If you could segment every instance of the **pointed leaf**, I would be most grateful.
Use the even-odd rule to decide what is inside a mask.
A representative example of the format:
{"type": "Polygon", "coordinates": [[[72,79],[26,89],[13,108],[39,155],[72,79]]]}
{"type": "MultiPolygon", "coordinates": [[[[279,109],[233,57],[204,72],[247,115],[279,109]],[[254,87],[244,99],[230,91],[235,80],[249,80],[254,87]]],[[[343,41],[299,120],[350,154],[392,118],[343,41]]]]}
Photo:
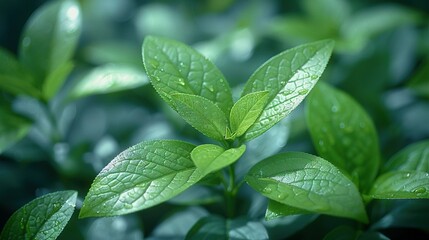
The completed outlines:
{"type": "Polygon", "coordinates": [[[221,141],[225,140],[225,135],[228,127],[227,120],[226,116],[219,107],[209,100],[202,97],[196,95],[186,94],[180,94],[179,93],[171,95],[171,100],[176,108],[178,113],[192,126],[199,131],[205,135],[213,139],[221,141]]]}
{"type": "Polygon", "coordinates": [[[211,144],[203,144],[205,145],[200,145],[193,149],[191,153],[191,157],[194,163],[205,175],[209,173],[214,172],[223,168],[230,165],[239,159],[245,151],[246,147],[247,146],[243,145],[237,148],[233,148],[226,150],[219,146],[211,144]]]}
{"type": "Polygon", "coordinates": [[[246,95],[252,92],[263,91],[269,91],[268,103],[265,107],[262,113],[253,126],[246,132],[245,137],[248,141],[262,134],[286,116],[301,102],[316,83],[326,66],[334,46],[333,40],[325,40],[303,45],[290,49],[275,56],[266,62],[254,72],[245,86],[243,91],[242,96],[246,95]]]}
{"type": "Polygon", "coordinates": [[[85,199],[79,217],[104,216],[110,216],[126,214],[150,207],[168,200],[182,192],[200,180],[204,176],[197,169],[191,159],[190,153],[196,146],[185,142],[171,140],[153,141],[143,142],[129,148],[121,153],[110,162],[98,175],[95,179],[85,199]]]}
{"type": "Polygon", "coordinates": [[[413,171],[396,171],[386,173],[377,178],[370,193],[371,197],[378,199],[410,199],[429,198],[429,173],[413,171]]]}
{"type": "Polygon", "coordinates": [[[76,191],[61,191],[50,193],[35,199],[17,210],[9,219],[4,227],[0,236],[0,239],[56,239],[60,234],[73,214],[76,201],[77,193],[76,191]]]}
{"type": "Polygon", "coordinates": [[[367,218],[363,203],[360,194],[354,184],[333,165],[324,159],[305,153],[291,152],[276,155],[263,160],[252,167],[246,177],[247,183],[258,192],[267,197],[278,202],[294,207],[304,209],[311,212],[319,213],[355,219],[363,222],[367,222],[367,218]]]}
{"type": "Polygon", "coordinates": [[[376,176],[380,164],[378,140],[376,131],[373,123],[368,115],[359,104],[348,95],[325,84],[320,83],[314,89],[307,99],[308,103],[306,110],[306,119],[312,140],[315,147],[320,156],[329,161],[339,168],[345,170],[353,177],[358,177],[359,188],[365,191],[369,190],[376,176]]]}
{"type": "Polygon", "coordinates": [[[243,135],[248,129],[257,119],[262,112],[268,99],[268,91],[264,91],[258,92],[248,94],[240,98],[233,106],[230,113],[230,120],[231,130],[232,134],[236,137],[243,135]]]}
{"type": "Polygon", "coordinates": [[[74,65],[72,62],[69,61],[67,62],[50,72],[45,80],[43,87],[43,94],[46,100],[48,100],[52,98],[58,91],[63,84],[67,77],[73,69],[74,65]]]}
{"type": "Polygon", "coordinates": [[[231,91],[229,86],[223,75],[213,63],[196,51],[183,43],[159,37],[150,36],[145,38],[142,49],[143,61],[146,71],[154,87],[164,100],[173,108],[176,108],[170,96],[174,93],[183,93],[201,96],[213,102],[223,111],[225,115],[229,114],[231,108],[233,104],[231,91]]]}
{"type": "Polygon", "coordinates": [[[70,94],[72,98],[78,98],[90,95],[110,93],[124,90],[131,89],[141,86],[148,83],[148,79],[144,72],[136,68],[124,65],[104,65],[94,69],[83,78],[73,89],[70,94]]]}
{"type": "Polygon", "coordinates": [[[19,59],[21,63],[33,73],[40,82],[53,71],[62,66],[71,59],[78,41],[81,30],[81,11],[78,2],[71,0],[55,1],[46,3],[33,14],[27,22],[23,33],[19,51],[19,59]]]}
{"type": "Polygon", "coordinates": [[[0,154],[9,147],[22,138],[26,135],[30,128],[31,124],[30,122],[22,117],[4,109],[0,107],[0,154]]]}
{"type": "Polygon", "coordinates": [[[429,172],[429,140],[418,142],[408,146],[400,151],[396,154],[385,164],[384,168],[384,172],[393,171],[414,171],[429,172]]]}
{"type": "Polygon", "coordinates": [[[269,239],[268,234],[264,226],[260,222],[256,222],[248,221],[244,219],[238,219],[230,220],[215,216],[209,216],[201,219],[196,223],[188,233],[185,240],[195,240],[204,239],[208,240],[213,239],[246,240],[260,240],[269,239]]]}
{"type": "Polygon", "coordinates": [[[273,200],[269,200],[267,210],[265,216],[265,220],[272,220],[280,217],[293,215],[302,214],[307,214],[311,212],[298,208],[283,204],[273,200]]]}

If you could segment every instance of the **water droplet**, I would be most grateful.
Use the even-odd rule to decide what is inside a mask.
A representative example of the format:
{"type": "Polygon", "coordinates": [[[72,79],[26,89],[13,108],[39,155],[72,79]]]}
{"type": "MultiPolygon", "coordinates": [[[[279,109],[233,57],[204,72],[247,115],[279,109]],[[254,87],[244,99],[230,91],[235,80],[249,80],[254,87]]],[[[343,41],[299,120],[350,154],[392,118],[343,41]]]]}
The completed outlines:
{"type": "Polygon", "coordinates": [[[413,193],[422,194],[426,192],[428,190],[424,187],[419,187],[412,190],[413,193]]]}
{"type": "Polygon", "coordinates": [[[166,71],[162,68],[158,69],[162,72],[166,71]]]}
{"type": "Polygon", "coordinates": [[[180,85],[184,86],[185,84],[185,83],[184,79],[180,78],[179,77],[178,81],[180,85]]]}
{"type": "Polygon", "coordinates": [[[343,129],[345,128],[345,123],[344,122],[340,122],[339,126],[342,130],[343,129]]]}
{"type": "Polygon", "coordinates": [[[130,209],[134,206],[133,205],[128,203],[124,203],[124,208],[129,209],[130,209]]]}
{"type": "Polygon", "coordinates": [[[307,94],[308,93],[308,89],[302,89],[298,91],[298,94],[303,95],[307,94]]]}
{"type": "Polygon", "coordinates": [[[271,187],[265,187],[263,190],[263,192],[268,194],[272,192],[272,191],[271,187]]]}
{"type": "Polygon", "coordinates": [[[335,105],[331,107],[331,111],[334,112],[338,112],[339,109],[338,106],[335,105]]]}
{"type": "Polygon", "coordinates": [[[408,173],[404,176],[407,178],[408,178],[412,175],[409,173],[408,173]]]}
{"type": "Polygon", "coordinates": [[[282,200],[286,199],[287,195],[286,193],[280,193],[277,197],[281,200],[282,200]]]}
{"type": "Polygon", "coordinates": [[[101,211],[96,211],[97,214],[101,213],[99,212],[101,211]]]}
{"type": "Polygon", "coordinates": [[[284,86],[286,82],[285,81],[281,81],[280,84],[282,86],[284,86]]]}
{"type": "Polygon", "coordinates": [[[150,59],[148,60],[150,65],[155,68],[157,68],[159,66],[159,62],[157,60],[153,59],[150,59]]]}
{"type": "Polygon", "coordinates": [[[318,79],[319,76],[317,75],[311,75],[311,80],[315,80],[318,79]]]}

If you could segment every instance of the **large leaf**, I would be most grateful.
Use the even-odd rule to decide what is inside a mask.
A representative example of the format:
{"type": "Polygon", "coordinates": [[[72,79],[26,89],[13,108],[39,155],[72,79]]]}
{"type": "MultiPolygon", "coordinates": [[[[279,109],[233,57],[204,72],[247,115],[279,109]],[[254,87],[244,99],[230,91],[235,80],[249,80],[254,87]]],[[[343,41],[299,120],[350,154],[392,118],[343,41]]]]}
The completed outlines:
{"type": "Polygon", "coordinates": [[[102,216],[111,216],[125,214],[133,212],[150,207],[163,202],[177,195],[200,180],[203,176],[197,169],[191,159],[190,153],[196,146],[185,142],[171,140],[153,141],[143,142],[129,148],[121,153],[110,162],[98,175],[95,179],[85,199],[80,213],[80,217],[102,216]]]}
{"type": "Polygon", "coordinates": [[[108,64],[108,65],[101,66],[94,69],[83,78],[73,89],[69,95],[73,98],[77,98],[97,94],[102,94],[120,91],[123,90],[132,89],[143,85],[148,83],[148,79],[144,72],[137,68],[124,65],[112,65],[108,64]]]}
{"type": "Polygon", "coordinates": [[[334,42],[330,40],[325,40],[296,47],[281,53],[275,56],[266,62],[254,72],[245,86],[242,95],[243,96],[253,92],[262,91],[269,91],[268,103],[265,107],[261,115],[245,134],[245,138],[248,140],[252,139],[262,134],[286,116],[301,102],[316,83],[326,66],[334,46],[334,42]]]}
{"type": "Polygon", "coordinates": [[[261,240],[268,239],[268,234],[264,226],[260,222],[256,222],[248,221],[244,219],[238,219],[230,220],[215,216],[209,216],[199,220],[192,228],[188,233],[185,240],[197,240],[204,239],[208,240],[212,239],[214,240],[218,239],[241,240],[261,240]]]}
{"type": "Polygon", "coordinates": [[[244,134],[248,129],[257,119],[263,110],[268,99],[268,91],[264,91],[258,92],[248,94],[240,98],[233,106],[230,113],[230,123],[232,135],[232,138],[238,137],[244,134]]]}
{"type": "Polygon", "coordinates": [[[247,183],[253,188],[265,196],[275,201],[297,208],[304,209],[311,212],[320,213],[337,216],[351,218],[367,223],[367,218],[363,203],[360,194],[354,184],[333,165],[324,159],[305,153],[289,152],[270,157],[256,164],[249,172],[246,177],[247,183]]]}
{"type": "Polygon", "coordinates": [[[81,31],[81,11],[78,3],[73,0],[67,0],[63,1],[55,1],[47,3],[37,10],[30,18],[26,24],[23,34],[19,50],[19,60],[24,66],[32,71],[40,83],[44,80],[46,76],[69,61],[73,54],[81,31]]]}
{"type": "Polygon", "coordinates": [[[387,162],[383,168],[385,172],[392,171],[414,171],[429,172],[429,140],[418,142],[408,146],[397,153],[387,162]]]}
{"type": "Polygon", "coordinates": [[[191,153],[191,157],[194,163],[205,175],[209,173],[214,172],[223,168],[230,165],[239,159],[245,151],[246,147],[247,146],[243,145],[237,148],[233,148],[225,150],[225,149],[219,146],[211,144],[203,144],[205,145],[200,145],[193,149],[191,153]]]}
{"type": "Polygon", "coordinates": [[[228,127],[228,121],[225,115],[220,108],[211,101],[202,97],[196,95],[186,94],[182,94],[176,93],[171,96],[171,100],[180,115],[191,125],[196,129],[205,135],[216,140],[223,141],[225,137],[228,127]]]}
{"type": "Polygon", "coordinates": [[[143,57],[143,62],[147,73],[154,87],[161,96],[171,107],[176,108],[170,97],[172,93],[183,93],[201,96],[212,101],[223,111],[227,116],[233,104],[231,91],[227,82],[222,74],[213,63],[196,51],[182,43],[164,38],[150,36],[145,38],[142,51],[143,57]]]}
{"type": "Polygon", "coordinates": [[[77,193],[76,191],[61,191],[44,195],[28,203],[15,212],[9,219],[4,227],[0,236],[0,239],[8,239],[12,240],[17,239],[55,239],[58,237],[73,214],[76,201],[77,193]]]}
{"type": "Polygon", "coordinates": [[[29,121],[11,112],[4,109],[0,105],[0,154],[6,149],[11,146],[16,142],[26,135],[30,128],[31,124],[29,121]]]}
{"type": "Polygon", "coordinates": [[[370,193],[371,197],[378,199],[410,199],[429,198],[429,173],[413,171],[396,171],[386,173],[378,177],[370,193]]]}
{"type": "Polygon", "coordinates": [[[339,168],[349,172],[352,177],[358,182],[361,190],[369,190],[375,178],[379,168],[380,161],[378,140],[375,128],[370,118],[360,105],[350,97],[344,93],[325,84],[319,83],[307,99],[308,103],[306,110],[306,120],[315,147],[320,156],[329,161],[339,168]]]}
{"type": "Polygon", "coordinates": [[[44,98],[48,100],[52,98],[58,91],[63,84],[67,77],[73,69],[74,65],[73,63],[69,61],[58,67],[48,74],[43,85],[43,94],[44,98]]]}

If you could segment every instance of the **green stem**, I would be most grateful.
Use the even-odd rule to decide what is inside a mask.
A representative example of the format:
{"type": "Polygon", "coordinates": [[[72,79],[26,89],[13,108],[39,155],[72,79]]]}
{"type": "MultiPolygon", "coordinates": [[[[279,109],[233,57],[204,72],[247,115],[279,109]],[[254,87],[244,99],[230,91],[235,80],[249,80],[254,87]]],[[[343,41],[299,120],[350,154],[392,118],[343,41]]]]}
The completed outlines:
{"type": "Polygon", "coordinates": [[[226,209],[228,218],[233,218],[235,215],[236,199],[236,195],[235,176],[235,172],[234,167],[235,166],[231,165],[228,167],[229,179],[229,183],[225,190],[226,209]]]}

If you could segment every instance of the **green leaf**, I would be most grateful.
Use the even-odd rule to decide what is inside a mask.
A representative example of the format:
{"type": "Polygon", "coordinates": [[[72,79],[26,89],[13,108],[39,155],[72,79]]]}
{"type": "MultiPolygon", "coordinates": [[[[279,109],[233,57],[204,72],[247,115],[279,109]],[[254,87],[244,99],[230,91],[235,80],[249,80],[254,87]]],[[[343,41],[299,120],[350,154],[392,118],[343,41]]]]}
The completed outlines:
{"type": "Polygon", "coordinates": [[[248,94],[240,98],[233,106],[230,113],[230,122],[232,135],[235,137],[238,137],[244,134],[248,129],[257,119],[262,112],[268,99],[268,91],[264,91],[258,92],[248,94]]]}
{"type": "Polygon", "coordinates": [[[321,213],[330,215],[350,218],[358,220],[363,222],[367,222],[367,217],[361,197],[355,185],[333,165],[324,159],[305,153],[289,152],[276,155],[263,160],[252,167],[245,179],[250,186],[263,195],[275,201],[297,208],[304,209],[310,212],[321,213]]]}
{"type": "Polygon", "coordinates": [[[221,141],[225,140],[225,135],[227,131],[228,125],[228,121],[224,113],[220,108],[211,101],[202,97],[196,95],[175,93],[177,94],[170,95],[170,99],[173,103],[178,112],[189,124],[202,133],[207,136],[213,139],[221,141]]]}
{"type": "Polygon", "coordinates": [[[413,171],[397,171],[386,173],[378,177],[372,188],[370,193],[371,197],[378,199],[414,199],[429,198],[429,173],[413,171]]]}
{"type": "Polygon", "coordinates": [[[206,175],[212,172],[214,172],[223,168],[230,165],[239,159],[245,151],[246,147],[247,146],[243,145],[237,148],[233,148],[226,150],[219,146],[211,144],[203,144],[205,145],[200,145],[193,149],[191,153],[191,158],[196,166],[206,175]]]}
{"type": "Polygon", "coordinates": [[[243,91],[242,96],[246,95],[253,92],[264,91],[268,91],[268,101],[262,113],[256,121],[245,134],[245,139],[250,140],[262,134],[286,116],[301,102],[316,83],[326,66],[334,46],[333,40],[325,40],[303,45],[290,49],[275,56],[266,62],[254,72],[246,84],[243,91]]]}
{"type": "Polygon", "coordinates": [[[196,51],[182,43],[175,41],[159,37],[150,36],[145,38],[142,49],[143,61],[146,71],[154,87],[164,100],[173,108],[175,108],[174,102],[171,98],[172,93],[182,93],[196,95],[203,97],[213,102],[223,111],[227,117],[233,104],[231,91],[229,86],[223,75],[213,63],[196,51]]]}
{"type": "Polygon", "coordinates": [[[153,141],[143,142],[129,148],[121,153],[110,162],[98,175],[95,179],[84,201],[79,217],[108,216],[120,215],[138,211],[156,205],[172,198],[185,190],[200,180],[204,176],[197,169],[191,159],[190,153],[196,146],[185,142],[171,140],[153,141]]]}
{"type": "Polygon", "coordinates": [[[50,2],[37,9],[30,18],[26,24],[22,37],[19,49],[19,61],[34,74],[40,83],[52,72],[56,71],[70,60],[76,47],[81,30],[81,11],[78,2],[71,0],[57,1],[50,2]]]}
{"type": "Polygon", "coordinates": [[[412,144],[403,149],[397,153],[385,164],[384,168],[384,172],[393,171],[414,171],[429,172],[429,140],[426,140],[412,144]]]}
{"type": "Polygon", "coordinates": [[[222,218],[217,216],[209,216],[201,219],[196,223],[188,233],[185,239],[188,240],[198,240],[203,239],[208,240],[213,239],[246,240],[260,240],[269,239],[268,234],[264,226],[260,222],[256,222],[248,221],[244,219],[235,219],[231,220],[222,218]]]}
{"type": "Polygon", "coordinates": [[[30,129],[31,123],[27,120],[18,115],[17,115],[12,112],[8,111],[0,106],[0,154],[5,150],[11,146],[25,136],[30,129]]]}
{"type": "Polygon", "coordinates": [[[78,98],[91,95],[98,94],[102,94],[120,91],[130,89],[136,88],[143,85],[148,83],[148,79],[144,72],[136,68],[124,65],[104,65],[94,69],[83,78],[73,89],[70,94],[71,98],[78,98]]]}
{"type": "Polygon", "coordinates": [[[29,73],[23,68],[14,55],[5,49],[0,47],[0,89],[8,92],[14,94],[23,94],[38,97],[41,95],[39,90],[34,86],[34,81],[29,73]]]}
{"type": "Polygon", "coordinates": [[[320,156],[329,161],[339,168],[346,171],[357,180],[361,190],[366,191],[371,187],[379,168],[380,163],[378,139],[374,125],[368,115],[359,104],[348,95],[325,84],[320,83],[314,89],[307,99],[308,103],[306,110],[306,120],[312,140],[317,151],[320,156]]]}
{"type": "Polygon", "coordinates": [[[43,95],[46,100],[48,100],[52,98],[58,91],[63,84],[67,77],[73,69],[74,65],[72,62],[68,61],[63,64],[49,73],[44,82],[43,89],[43,95]]]}
{"type": "Polygon", "coordinates": [[[424,61],[418,69],[414,74],[410,81],[408,85],[411,88],[418,94],[425,97],[429,98],[429,57],[424,60],[424,61]]]}
{"type": "Polygon", "coordinates": [[[300,214],[307,214],[311,212],[306,211],[306,210],[294,207],[284,204],[278,202],[273,200],[269,200],[267,210],[265,216],[265,220],[273,220],[273,219],[285,216],[295,215],[300,214]]]}
{"type": "Polygon", "coordinates": [[[9,219],[4,227],[0,236],[0,239],[55,239],[58,237],[73,214],[76,201],[77,193],[76,191],[60,191],[58,192],[50,193],[35,199],[17,210],[9,219]]]}

